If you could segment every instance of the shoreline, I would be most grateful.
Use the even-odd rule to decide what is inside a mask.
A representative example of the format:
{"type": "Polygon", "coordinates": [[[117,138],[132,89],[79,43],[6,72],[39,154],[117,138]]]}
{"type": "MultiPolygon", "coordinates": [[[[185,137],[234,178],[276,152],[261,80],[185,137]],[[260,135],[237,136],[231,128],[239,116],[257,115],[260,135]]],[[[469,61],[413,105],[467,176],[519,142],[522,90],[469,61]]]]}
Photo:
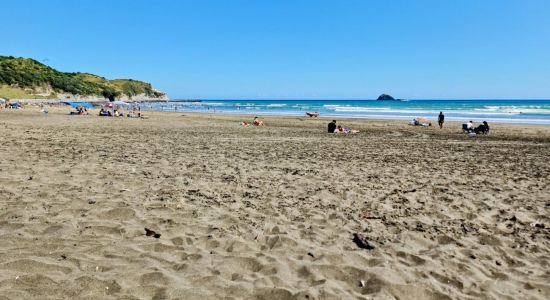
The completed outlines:
{"type": "Polygon", "coordinates": [[[251,100],[247,101],[235,100],[206,100],[201,103],[186,105],[179,105],[175,103],[152,105],[147,109],[166,110],[174,110],[190,112],[209,112],[213,111],[224,114],[245,114],[269,116],[292,116],[297,117],[302,116],[307,112],[315,112],[330,118],[350,118],[373,119],[405,120],[409,121],[418,117],[427,117],[435,123],[439,112],[443,111],[446,116],[446,121],[466,122],[472,120],[478,122],[485,121],[493,123],[541,124],[550,126],[550,100],[489,100],[485,101],[473,100],[469,101],[461,100],[452,101],[442,100],[435,101],[429,100],[418,100],[394,103],[379,103],[382,101],[354,100],[344,101],[314,100],[310,101],[290,100],[286,101],[264,100],[251,100]]]}
{"type": "MultiPolygon", "coordinates": [[[[248,114],[219,112],[211,112],[213,113],[205,112],[190,111],[180,110],[176,111],[165,109],[167,110],[154,110],[144,109],[144,111],[150,111],[178,113],[196,113],[196,114],[237,116],[250,117],[256,116],[260,117],[281,118],[293,118],[316,119],[324,119],[328,120],[337,119],[362,120],[397,122],[410,122],[411,119],[399,118],[397,117],[393,118],[387,117],[389,118],[378,117],[372,118],[361,116],[356,116],[334,115],[327,114],[320,116],[311,118],[304,115],[293,115],[261,113],[257,114],[252,113],[248,114]]],[[[550,121],[547,123],[539,123],[520,120],[520,121],[514,120],[509,122],[493,121],[489,124],[505,124],[509,125],[536,126],[550,126],[550,121]]],[[[462,124],[466,121],[446,120],[445,124],[449,123],[454,124],[462,124]]],[[[437,115],[431,119],[434,119],[431,126],[437,127],[437,115]]],[[[473,122],[477,124],[482,122],[473,122]]]]}
{"type": "MultiPolygon", "coordinates": [[[[142,110],[147,111],[172,112],[183,113],[201,113],[208,114],[253,116],[255,115],[265,117],[303,117],[308,110],[277,112],[266,110],[255,111],[251,110],[229,110],[217,109],[217,105],[209,106],[207,102],[197,102],[194,100],[177,100],[179,101],[156,99],[150,99],[141,101],[124,101],[131,105],[140,105],[142,110]],[[184,109],[189,106],[176,106],[183,103],[200,103],[200,109],[184,109]],[[167,104],[171,107],[162,107],[167,104]],[[157,105],[156,107],[150,105],[157,105]]],[[[521,118],[506,118],[490,116],[482,117],[476,116],[468,117],[462,116],[453,116],[454,111],[446,111],[446,123],[464,123],[470,120],[475,120],[475,123],[480,123],[487,120],[490,124],[502,124],[533,125],[550,126],[550,120],[545,119],[521,118]]],[[[331,119],[338,118],[366,120],[409,121],[417,117],[426,117],[431,121],[432,125],[437,125],[437,115],[418,111],[418,114],[409,113],[404,109],[400,115],[361,115],[330,113],[322,113],[320,117],[331,119]]],[[[54,100],[39,99],[37,100],[18,100],[27,105],[35,106],[44,104],[54,106],[61,105],[59,100],[54,100]]],[[[98,106],[109,102],[106,100],[90,100],[86,101],[98,106]]],[[[373,100],[373,102],[381,102],[379,101],[373,100]]],[[[81,101],[71,101],[75,103],[81,101]]],[[[462,113],[457,112],[458,115],[462,113]]]]}
{"type": "MultiPolygon", "coordinates": [[[[425,126],[416,126],[408,125],[408,120],[354,118],[345,117],[341,118],[336,118],[337,123],[347,124],[347,126],[356,126],[364,130],[370,127],[380,125],[384,128],[388,126],[396,126],[396,129],[424,130],[428,133],[446,133],[449,131],[466,136],[461,129],[462,122],[450,121],[445,121],[443,130],[439,129],[438,125],[434,123],[431,127],[425,126]]],[[[252,122],[254,114],[226,114],[218,113],[159,110],[150,110],[142,109],[142,114],[148,117],[152,117],[156,119],[162,119],[164,115],[173,118],[186,117],[199,120],[229,121],[239,123],[243,121],[252,122]]],[[[321,116],[314,118],[303,116],[282,116],[260,115],[258,117],[266,122],[268,127],[270,120],[275,121],[279,127],[281,122],[287,121],[289,126],[312,123],[317,124],[319,129],[325,130],[328,123],[335,119],[334,117],[321,116]]],[[[97,108],[91,109],[88,116],[69,115],[69,112],[75,110],[67,106],[51,106],[48,115],[65,115],[72,118],[84,117],[85,118],[114,119],[118,120],[123,119],[129,119],[126,117],[98,117],[99,109],[97,108]]],[[[548,131],[550,134],[550,125],[542,124],[495,123],[491,123],[491,130],[524,129],[527,131],[537,130],[548,131]]],[[[34,105],[21,110],[13,110],[15,112],[20,112],[30,117],[42,117],[44,116],[39,107],[34,105]]],[[[3,111],[8,113],[12,110],[8,109],[1,109],[0,116],[3,111]]]]}
{"type": "MultiPolygon", "coordinates": [[[[322,121],[328,123],[334,119],[353,123],[383,123],[405,125],[411,128],[439,129],[437,123],[433,122],[431,127],[415,126],[407,125],[410,120],[400,119],[380,119],[372,118],[350,117],[347,116],[343,117],[321,116],[312,118],[304,116],[274,115],[267,115],[258,114],[257,116],[262,119],[266,118],[270,119],[312,121],[322,121]]],[[[154,110],[142,109],[142,112],[149,113],[162,114],[166,113],[171,114],[183,114],[195,117],[218,117],[221,119],[232,119],[236,121],[250,121],[257,115],[251,114],[226,113],[212,112],[183,111],[163,110],[154,110]]],[[[493,125],[519,127],[545,128],[550,129],[550,124],[515,123],[494,122],[490,124],[493,125]]],[[[447,124],[461,126],[464,122],[454,121],[445,121],[444,126],[445,128],[447,124]]]]}

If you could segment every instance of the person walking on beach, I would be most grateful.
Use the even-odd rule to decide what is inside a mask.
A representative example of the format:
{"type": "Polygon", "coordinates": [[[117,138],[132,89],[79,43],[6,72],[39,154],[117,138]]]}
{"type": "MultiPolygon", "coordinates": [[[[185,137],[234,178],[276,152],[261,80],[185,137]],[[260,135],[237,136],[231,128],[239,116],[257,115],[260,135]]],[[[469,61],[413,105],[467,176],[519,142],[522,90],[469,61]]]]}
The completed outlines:
{"type": "Polygon", "coordinates": [[[336,120],[334,120],[328,124],[328,133],[334,133],[337,127],[336,122],[336,120]]]}
{"type": "Polygon", "coordinates": [[[444,115],[441,111],[438,117],[438,122],[440,129],[442,129],[444,121],[445,116],[444,115]]]}

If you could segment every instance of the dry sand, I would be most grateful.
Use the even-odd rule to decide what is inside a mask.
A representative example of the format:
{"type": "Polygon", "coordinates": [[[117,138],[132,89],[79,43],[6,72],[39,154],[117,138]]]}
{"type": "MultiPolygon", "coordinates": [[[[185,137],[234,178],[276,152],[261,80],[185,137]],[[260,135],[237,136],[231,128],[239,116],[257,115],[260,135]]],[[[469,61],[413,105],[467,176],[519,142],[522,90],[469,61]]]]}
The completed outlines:
{"type": "Polygon", "coordinates": [[[66,115],[68,110],[53,109],[44,117],[36,108],[18,111],[0,110],[0,299],[474,299],[550,299],[550,127],[493,125],[491,135],[471,139],[460,133],[460,124],[449,124],[445,129],[409,127],[402,122],[344,120],[340,123],[363,131],[355,136],[337,136],[325,133],[327,119],[265,118],[266,128],[246,128],[238,126],[239,117],[150,112],[150,119],[83,117],[66,115]],[[363,233],[375,249],[359,249],[351,240],[353,233],[363,233]],[[161,234],[159,239],[145,235],[145,227],[161,234]]]}

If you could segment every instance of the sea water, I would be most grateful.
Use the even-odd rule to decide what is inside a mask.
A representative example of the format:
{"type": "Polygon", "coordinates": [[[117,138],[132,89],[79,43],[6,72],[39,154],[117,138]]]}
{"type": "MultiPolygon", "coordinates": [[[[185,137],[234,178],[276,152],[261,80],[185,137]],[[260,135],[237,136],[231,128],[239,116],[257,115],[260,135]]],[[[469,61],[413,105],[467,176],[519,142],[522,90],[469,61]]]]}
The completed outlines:
{"type": "Polygon", "coordinates": [[[200,102],[172,102],[145,104],[141,107],[146,109],[183,112],[201,112],[221,114],[238,114],[256,116],[265,115],[276,116],[304,116],[306,112],[318,112],[322,117],[339,118],[390,119],[405,120],[411,120],[417,117],[425,117],[432,121],[437,123],[437,116],[441,110],[445,115],[445,121],[451,121],[466,122],[471,120],[477,123],[484,121],[488,122],[538,124],[550,125],[550,100],[416,100],[394,101],[359,100],[204,100],[200,102]]]}

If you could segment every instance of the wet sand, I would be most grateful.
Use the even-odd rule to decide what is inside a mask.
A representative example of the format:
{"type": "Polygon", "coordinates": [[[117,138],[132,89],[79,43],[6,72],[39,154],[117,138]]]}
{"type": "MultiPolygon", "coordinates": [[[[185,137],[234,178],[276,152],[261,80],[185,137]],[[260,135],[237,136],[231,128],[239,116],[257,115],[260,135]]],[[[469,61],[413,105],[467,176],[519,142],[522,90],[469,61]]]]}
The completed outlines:
{"type": "Polygon", "coordinates": [[[407,126],[406,122],[339,120],[343,126],[361,130],[359,134],[344,137],[326,133],[327,119],[286,118],[264,118],[266,127],[240,127],[239,122],[251,117],[202,115],[185,113],[148,113],[149,119],[111,118],[68,116],[68,109],[52,109],[46,117],[38,109],[0,110],[0,299],[546,299],[550,298],[550,127],[492,124],[491,135],[469,138],[460,132],[460,124],[448,124],[444,129],[407,126]],[[351,241],[354,233],[362,233],[375,249],[360,249],[351,241]],[[159,233],[161,237],[145,236],[145,227],[159,233]]]}

